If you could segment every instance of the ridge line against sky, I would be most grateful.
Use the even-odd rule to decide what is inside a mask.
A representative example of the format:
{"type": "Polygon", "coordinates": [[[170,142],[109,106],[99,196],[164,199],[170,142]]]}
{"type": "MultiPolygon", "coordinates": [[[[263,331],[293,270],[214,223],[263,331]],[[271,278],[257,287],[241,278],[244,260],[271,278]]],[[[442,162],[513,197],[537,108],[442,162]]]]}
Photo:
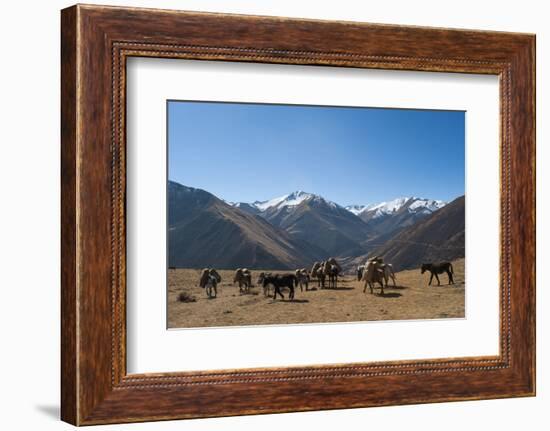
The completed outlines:
{"type": "Polygon", "coordinates": [[[299,190],[305,190],[335,202],[344,202],[344,206],[389,201],[398,196],[416,196],[448,202],[465,193],[465,113],[460,111],[406,110],[398,109],[200,102],[168,101],[168,178],[182,184],[208,191],[225,200],[235,202],[250,202],[267,200],[299,190]]]}
{"type": "MultiPolygon", "coordinates": [[[[378,204],[391,202],[400,199],[410,199],[412,198],[422,200],[427,200],[442,201],[447,204],[463,196],[464,194],[455,196],[448,200],[444,200],[426,196],[397,196],[383,201],[371,202],[362,202],[342,204],[315,193],[302,190],[298,190],[303,193],[319,196],[332,202],[343,208],[354,206],[359,206],[378,205],[378,204]]],[[[299,191],[297,190],[277,196],[272,197],[264,200],[244,201],[230,201],[221,196],[215,194],[203,189],[179,183],[170,179],[169,181],[174,182],[182,186],[202,190],[211,194],[229,204],[233,205],[239,203],[249,204],[252,205],[256,203],[261,203],[285,197],[299,191]]]]}

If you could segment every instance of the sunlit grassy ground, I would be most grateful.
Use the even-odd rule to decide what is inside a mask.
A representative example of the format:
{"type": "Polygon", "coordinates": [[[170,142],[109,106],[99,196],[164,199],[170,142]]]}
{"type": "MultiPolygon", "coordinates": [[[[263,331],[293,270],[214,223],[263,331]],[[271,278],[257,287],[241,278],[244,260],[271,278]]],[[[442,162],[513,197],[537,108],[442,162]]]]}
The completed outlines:
{"type": "MultiPolygon", "coordinates": [[[[284,292],[286,300],[274,299],[264,296],[262,288],[258,286],[252,288],[250,294],[240,294],[238,286],[232,286],[233,271],[219,271],[222,281],[218,288],[218,298],[208,299],[203,289],[197,286],[201,270],[185,269],[171,269],[168,273],[168,327],[179,328],[245,325],[280,324],[419,319],[448,318],[463,318],[465,310],[464,258],[453,262],[455,285],[447,285],[447,274],[439,275],[442,285],[438,287],[434,277],[434,286],[428,286],[429,273],[421,275],[419,269],[397,273],[397,287],[389,286],[385,291],[385,295],[380,297],[378,287],[373,296],[367,287],[367,292],[363,294],[363,283],[357,281],[355,276],[347,275],[339,279],[338,290],[318,289],[315,280],[309,284],[317,289],[303,293],[297,288],[294,301],[288,301],[288,292],[284,292]],[[181,302],[178,297],[183,292],[195,302],[181,302]]],[[[253,283],[257,285],[257,278],[260,271],[253,271],[253,283]]]]}

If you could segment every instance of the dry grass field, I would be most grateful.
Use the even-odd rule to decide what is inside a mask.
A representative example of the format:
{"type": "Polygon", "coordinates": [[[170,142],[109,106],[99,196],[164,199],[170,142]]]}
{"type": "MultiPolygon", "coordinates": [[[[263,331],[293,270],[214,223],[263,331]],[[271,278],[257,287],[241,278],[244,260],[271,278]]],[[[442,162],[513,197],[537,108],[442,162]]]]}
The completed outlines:
{"type": "MultiPolygon", "coordinates": [[[[225,270],[219,271],[223,281],[218,285],[218,297],[213,299],[208,299],[203,289],[197,286],[201,270],[189,269],[169,269],[168,274],[168,328],[209,327],[280,324],[421,319],[462,318],[465,313],[464,259],[453,261],[455,285],[447,285],[447,274],[439,275],[442,285],[438,287],[434,277],[434,285],[428,287],[429,273],[421,275],[419,269],[403,271],[396,274],[397,287],[389,286],[385,291],[385,295],[380,297],[378,287],[373,296],[368,289],[363,294],[363,283],[357,281],[355,276],[350,274],[339,278],[338,289],[318,289],[316,280],[309,284],[316,289],[302,292],[297,288],[294,301],[288,301],[288,292],[284,292],[285,300],[265,297],[260,286],[254,286],[249,294],[240,294],[238,286],[232,285],[233,271],[225,270]],[[179,297],[183,294],[188,302],[182,302],[179,297]]],[[[253,271],[253,283],[256,284],[259,271],[253,271]]]]}

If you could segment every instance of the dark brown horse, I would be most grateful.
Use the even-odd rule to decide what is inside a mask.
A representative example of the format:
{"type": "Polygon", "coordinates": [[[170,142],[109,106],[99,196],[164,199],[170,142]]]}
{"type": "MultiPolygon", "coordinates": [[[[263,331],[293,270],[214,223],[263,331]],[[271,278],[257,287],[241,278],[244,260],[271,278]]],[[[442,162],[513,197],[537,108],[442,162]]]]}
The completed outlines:
{"type": "Polygon", "coordinates": [[[294,293],[296,282],[296,276],[293,274],[283,274],[281,275],[276,275],[264,276],[262,282],[264,289],[270,284],[274,286],[274,292],[273,299],[276,300],[278,293],[283,300],[284,298],[280,288],[289,288],[289,300],[294,300],[294,293]]]}
{"type": "Polygon", "coordinates": [[[430,271],[431,274],[429,282],[429,285],[431,285],[434,275],[435,275],[439,287],[441,284],[438,275],[439,274],[447,273],[449,281],[449,284],[454,284],[453,275],[453,265],[449,262],[443,262],[439,263],[426,263],[422,264],[421,269],[422,274],[427,271],[430,271]]]}

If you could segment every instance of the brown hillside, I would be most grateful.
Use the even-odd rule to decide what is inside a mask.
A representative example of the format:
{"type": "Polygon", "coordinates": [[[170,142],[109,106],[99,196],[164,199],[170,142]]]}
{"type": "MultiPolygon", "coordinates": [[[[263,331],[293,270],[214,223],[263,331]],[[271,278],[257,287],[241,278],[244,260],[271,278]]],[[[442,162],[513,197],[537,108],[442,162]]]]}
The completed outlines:
{"type": "Polygon", "coordinates": [[[309,265],[323,254],[312,245],[292,239],[284,230],[276,228],[260,217],[242,211],[227,204],[206,191],[183,186],[177,183],[169,182],[169,226],[168,231],[169,253],[169,267],[201,268],[209,265],[218,268],[233,268],[237,267],[287,269],[309,265]]]}
{"type": "Polygon", "coordinates": [[[378,255],[383,256],[386,261],[392,263],[396,270],[408,269],[418,267],[424,262],[451,261],[465,256],[465,198],[463,195],[426,218],[407,228],[384,244],[380,245],[371,252],[369,256],[378,255]]]}

